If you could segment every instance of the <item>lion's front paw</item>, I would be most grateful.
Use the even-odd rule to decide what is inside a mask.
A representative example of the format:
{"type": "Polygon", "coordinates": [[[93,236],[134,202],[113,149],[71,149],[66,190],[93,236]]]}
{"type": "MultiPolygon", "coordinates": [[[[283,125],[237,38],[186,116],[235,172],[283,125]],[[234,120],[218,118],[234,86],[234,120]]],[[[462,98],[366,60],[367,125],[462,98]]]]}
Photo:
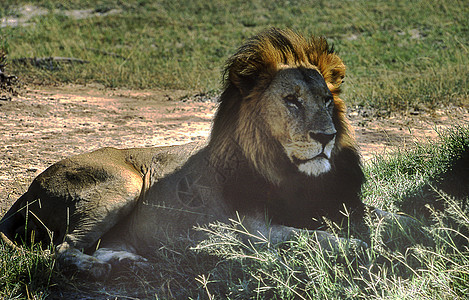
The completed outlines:
{"type": "Polygon", "coordinates": [[[381,221],[389,222],[393,222],[401,226],[407,227],[411,226],[415,226],[418,225],[418,221],[415,219],[409,216],[393,213],[392,213],[375,208],[371,211],[372,216],[377,218],[381,221]]]}

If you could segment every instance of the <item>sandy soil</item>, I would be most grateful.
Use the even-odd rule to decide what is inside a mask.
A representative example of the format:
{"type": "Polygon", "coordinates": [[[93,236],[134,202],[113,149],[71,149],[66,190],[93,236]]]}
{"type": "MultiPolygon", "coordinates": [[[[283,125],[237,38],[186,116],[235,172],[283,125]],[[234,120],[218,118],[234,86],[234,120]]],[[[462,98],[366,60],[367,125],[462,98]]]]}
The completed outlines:
{"type": "MultiPolygon", "coordinates": [[[[33,178],[51,164],[65,157],[107,146],[122,148],[179,144],[191,141],[200,141],[208,137],[210,129],[211,119],[216,108],[216,100],[203,96],[187,97],[187,91],[154,91],[107,90],[97,86],[60,86],[46,87],[26,87],[22,93],[8,101],[0,101],[0,216],[4,213],[11,203],[26,190],[33,178]]],[[[350,109],[349,115],[362,151],[365,163],[371,159],[374,154],[398,148],[410,147],[417,141],[423,141],[436,138],[438,134],[434,129],[442,129],[457,124],[469,124],[469,114],[467,109],[453,107],[434,111],[421,111],[396,114],[383,118],[377,118],[375,113],[359,108],[350,109]]]]}

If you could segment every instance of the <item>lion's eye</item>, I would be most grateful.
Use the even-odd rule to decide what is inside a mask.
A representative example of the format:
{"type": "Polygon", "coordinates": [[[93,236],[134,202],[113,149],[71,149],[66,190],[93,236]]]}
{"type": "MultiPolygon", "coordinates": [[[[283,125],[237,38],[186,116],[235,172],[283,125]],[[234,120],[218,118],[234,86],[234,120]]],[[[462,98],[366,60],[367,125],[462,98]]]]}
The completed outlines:
{"type": "Polygon", "coordinates": [[[288,107],[294,108],[298,109],[302,107],[302,103],[300,101],[297,96],[293,95],[289,95],[285,97],[284,96],[284,100],[288,107]]]}

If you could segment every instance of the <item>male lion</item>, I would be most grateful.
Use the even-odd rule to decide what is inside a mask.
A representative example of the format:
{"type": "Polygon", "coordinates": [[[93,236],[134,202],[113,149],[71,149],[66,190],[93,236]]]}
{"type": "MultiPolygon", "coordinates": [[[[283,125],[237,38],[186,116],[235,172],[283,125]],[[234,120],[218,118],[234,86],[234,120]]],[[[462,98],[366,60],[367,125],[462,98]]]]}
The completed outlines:
{"type": "MultiPolygon", "coordinates": [[[[342,209],[361,214],[365,208],[360,199],[360,190],[364,178],[361,168],[360,157],[346,117],[344,102],[339,98],[340,86],[345,74],[345,65],[324,39],[313,37],[307,39],[291,31],[271,29],[248,40],[227,62],[224,87],[208,144],[203,147],[193,144],[179,146],[136,149],[105,148],[63,160],[49,167],[33,181],[27,192],[17,200],[1,221],[0,230],[5,239],[14,240],[34,233],[35,241],[52,242],[57,245],[57,256],[62,263],[73,265],[97,278],[107,276],[112,264],[123,260],[144,260],[169,239],[202,240],[202,233],[192,230],[194,226],[217,221],[226,222],[238,214],[248,230],[262,233],[276,243],[288,239],[300,229],[317,229],[323,216],[338,221],[342,209]]],[[[334,244],[338,241],[325,232],[317,230],[315,234],[319,241],[334,244]]]]}

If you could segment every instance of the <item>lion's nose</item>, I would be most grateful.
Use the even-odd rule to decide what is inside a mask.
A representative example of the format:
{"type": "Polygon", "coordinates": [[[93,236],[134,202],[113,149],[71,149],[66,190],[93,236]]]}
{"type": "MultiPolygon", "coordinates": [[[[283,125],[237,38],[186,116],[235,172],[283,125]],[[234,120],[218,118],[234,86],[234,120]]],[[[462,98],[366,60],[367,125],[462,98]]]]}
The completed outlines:
{"type": "Polygon", "coordinates": [[[323,145],[324,148],[336,135],[336,133],[329,134],[321,133],[317,133],[310,131],[309,134],[311,139],[313,139],[317,141],[323,145]]]}

